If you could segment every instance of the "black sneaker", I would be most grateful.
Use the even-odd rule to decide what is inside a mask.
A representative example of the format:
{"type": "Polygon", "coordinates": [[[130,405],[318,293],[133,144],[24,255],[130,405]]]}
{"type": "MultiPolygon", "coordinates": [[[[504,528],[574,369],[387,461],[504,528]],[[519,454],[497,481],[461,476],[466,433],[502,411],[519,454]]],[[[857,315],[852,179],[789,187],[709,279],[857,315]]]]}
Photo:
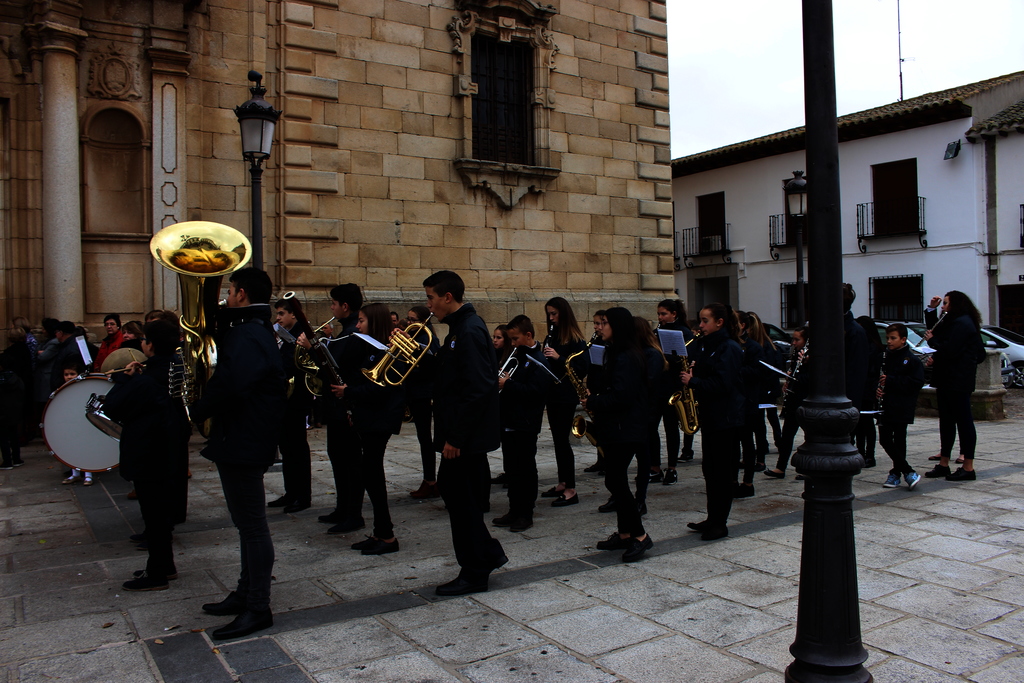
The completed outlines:
{"type": "Polygon", "coordinates": [[[680,456],[680,460],[688,462],[693,460],[694,456],[694,452],[692,451],[683,451],[680,456]]]}
{"type": "Polygon", "coordinates": [[[14,468],[14,464],[8,461],[3,461],[0,465],[0,470],[10,470],[14,468]]]}
{"type": "Polygon", "coordinates": [[[13,459],[13,466],[15,467],[19,467],[24,465],[25,464],[23,460],[19,457],[15,456],[13,459]]]}
{"type": "Polygon", "coordinates": [[[652,470],[649,474],[649,483],[655,483],[663,481],[663,474],[660,470],[656,472],[652,470]]]}
{"type": "MultiPolygon", "coordinates": [[[[133,578],[141,578],[146,576],[146,570],[137,570],[133,572],[133,578]]],[[[176,580],[178,578],[178,574],[176,570],[175,570],[170,573],[168,573],[166,577],[168,581],[172,580],[176,580]]]]}
{"type": "Polygon", "coordinates": [[[618,533],[614,532],[606,540],[600,541],[595,545],[598,550],[624,550],[629,548],[633,539],[629,538],[624,539],[620,537],[618,533]]]}
{"type": "Polygon", "coordinates": [[[954,472],[948,475],[944,478],[948,481],[973,481],[977,479],[975,471],[968,471],[961,467],[954,472]]]}
{"type": "Polygon", "coordinates": [[[755,493],[753,485],[737,484],[736,488],[733,495],[733,499],[753,497],[755,493]]]}
{"type": "Polygon", "coordinates": [[[492,521],[492,525],[498,527],[511,527],[513,522],[517,520],[511,514],[507,514],[502,516],[494,518],[492,521]]]}
{"type": "Polygon", "coordinates": [[[168,578],[159,579],[150,577],[143,572],[142,575],[137,578],[124,582],[122,586],[125,590],[132,591],[151,591],[166,590],[168,587],[168,578]]]}
{"type": "Polygon", "coordinates": [[[877,463],[875,457],[865,457],[865,463],[863,467],[864,469],[876,467],[877,463]]]}
{"type": "Polygon", "coordinates": [[[627,550],[623,553],[622,558],[623,562],[635,562],[641,559],[646,552],[653,547],[653,541],[649,533],[643,541],[632,538],[628,540],[630,545],[627,550]]]}
{"type": "Polygon", "coordinates": [[[927,478],[944,478],[950,476],[951,472],[950,468],[948,466],[936,465],[933,469],[923,474],[927,478]]]}
{"type": "Polygon", "coordinates": [[[663,485],[669,485],[677,483],[678,479],[678,475],[676,469],[666,469],[664,472],[662,482],[663,485]]]}

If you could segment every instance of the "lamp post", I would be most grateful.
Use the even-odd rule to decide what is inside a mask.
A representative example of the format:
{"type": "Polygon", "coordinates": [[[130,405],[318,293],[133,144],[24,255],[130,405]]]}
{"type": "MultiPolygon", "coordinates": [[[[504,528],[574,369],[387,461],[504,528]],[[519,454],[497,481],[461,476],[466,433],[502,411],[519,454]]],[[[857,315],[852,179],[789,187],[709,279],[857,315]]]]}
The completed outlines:
{"type": "Polygon", "coordinates": [[[805,309],[804,284],[804,259],[803,228],[807,212],[807,180],[803,177],[804,171],[793,171],[793,178],[784,184],[787,206],[787,230],[791,225],[795,230],[796,264],[796,315],[797,325],[804,325],[807,320],[805,309]]]}
{"type": "Polygon", "coordinates": [[[806,477],[796,638],[789,649],[795,660],[787,668],[784,679],[791,683],[868,683],[874,679],[862,664],[868,657],[861,640],[852,501],[852,476],[862,468],[864,460],[849,439],[860,415],[846,395],[845,382],[840,196],[832,9],[831,0],[802,0],[807,171],[815,182],[808,206],[808,221],[815,233],[809,249],[809,275],[815,286],[810,292],[813,369],[809,396],[797,413],[806,438],[793,459],[794,467],[806,477]]]}
{"type": "Polygon", "coordinates": [[[252,69],[246,77],[256,85],[250,87],[251,98],[234,110],[239,122],[241,137],[243,158],[250,162],[251,188],[251,212],[253,253],[251,262],[253,267],[263,269],[263,259],[262,164],[270,155],[275,125],[281,114],[280,110],[276,110],[263,98],[267,89],[261,85],[262,74],[252,69]]]}

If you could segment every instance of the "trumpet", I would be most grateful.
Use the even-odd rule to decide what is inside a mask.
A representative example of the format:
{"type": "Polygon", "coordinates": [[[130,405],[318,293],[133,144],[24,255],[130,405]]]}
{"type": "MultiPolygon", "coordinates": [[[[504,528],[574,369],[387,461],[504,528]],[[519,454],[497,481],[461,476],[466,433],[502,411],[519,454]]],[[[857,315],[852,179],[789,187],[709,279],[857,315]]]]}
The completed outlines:
{"type": "Polygon", "coordinates": [[[404,331],[396,330],[392,333],[389,345],[380,361],[372,368],[362,370],[363,374],[371,381],[380,386],[400,386],[408,377],[418,364],[430,351],[430,347],[433,340],[433,334],[426,322],[410,324],[404,331]],[[421,344],[414,339],[422,332],[427,332],[426,344],[421,344]],[[395,367],[395,362],[402,362],[408,366],[403,373],[395,367]]]}
{"type": "Polygon", "coordinates": [[[500,378],[504,377],[506,379],[511,378],[512,376],[520,366],[520,362],[516,354],[518,347],[512,350],[512,352],[499,370],[498,376],[500,378]]]}

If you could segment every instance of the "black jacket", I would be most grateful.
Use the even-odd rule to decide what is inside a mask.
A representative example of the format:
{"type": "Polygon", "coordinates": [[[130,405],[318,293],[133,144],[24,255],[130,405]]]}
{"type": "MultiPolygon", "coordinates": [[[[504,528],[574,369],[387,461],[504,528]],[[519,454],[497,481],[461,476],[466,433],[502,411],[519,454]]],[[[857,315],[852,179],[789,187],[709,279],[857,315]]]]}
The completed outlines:
{"type": "Polygon", "coordinates": [[[371,368],[378,363],[384,352],[356,337],[354,344],[363,354],[362,368],[348,374],[345,378],[346,385],[345,398],[351,407],[353,427],[360,433],[395,434],[400,433],[405,404],[405,394],[402,386],[380,386],[369,380],[361,370],[365,368],[371,368]]]}
{"type": "Polygon", "coordinates": [[[965,314],[953,319],[947,316],[933,328],[933,338],[927,343],[934,349],[931,385],[938,389],[960,392],[973,392],[975,388],[977,365],[985,360],[985,349],[979,332],[970,316],[965,314]]]}
{"type": "Polygon", "coordinates": [[[587,408],[594,413],[594,429],[596,437],[602,446],[646,442],[650,418],[648,406],[649,397],[647,375],[643,355],[618,352],[612,344],[606,349],[601,388],[587,399],[587,408]]]}
{"type": "MultiPolygon", "coordinates": [[[[587,343],[581,339],[564,344],[554,343],[549,344],[560,355],[557,360],[548,360],[548,366],[561,381],[558,385],[553,384],[549,389],[547,402],[577,405],[579,398],[577,392],[573,389],[572,385],[565,377],[566,373],[565,364],[568,357],[584,349],[587,343]]],[[[583,358],[584,354],[573,360],[573,369],[581,376],[586,373],[589,362],[583,358]]]]}
{"type": "Polygon", "coordinates": [[[878,380],[881,369],[884,350],[880,348],[877,349],[869,344],[868,346],[867,369],[864,384],[860,410],[870,410],[876,408],[876,393],[878,380]]]}
{"type": "Polygon", "coordinates": [[[204,391],[202,398],[191,410],[191,417],[197,423],[214,417],[208,445],[202,452],[203,456],[215,462],[268,467],[273,463],[277,451],[280,422],[285,409],[287,384],[279,350],[271,326],[269,305],[258,304],[246,307],[222,309],[218,318],[218,364],[204,391]]]}
{"type": "MultiPolygon", "coordinates": [[[[407,400],[419,400],[432,398],[433,392],[433,385],[436,379],[437,369],[437,354],[440,348],[440,344],[434,329],[428,321],[427,326],[431,333],[432,338],[427,355],[423,357],[410,374],[408,378],[403,384],[407,400]]],[[[427,338],[427,331],[422,331],[414,339],[421,344],[426,344],[427,338]]]]}
{"type": "Polygon", "coordinates": [[[187,444],[192,431],[182,402],[169,396],[168,379],[172,356],[157,355],[148,359],[141,374],[132,376],[120,373],[111,376],[114,383],[103,405],[104,413],[123,427],[119,445],[120,459],[119,473],[125,480],[161,480],[187,476],[187,444]]]}
{"type": "Polygon", "coordinates": [[[729,337],[723,328],[702,338],[701,353],[695,360],[694,373],[689,386],[693,389],[698,405],[699,417],[702,430],[713,431],[742,427],[744,423],[744,408],[745,398],[742,391],[740,375],[743,352],[738,343],[729,337]]]}
{"type": "MultiPolygon", "coordinates": [[[[63,365],[70,359],[75,359],[82,362],[76,336],[70,336],[60,343],[51,368],[50,381],[50,387],[51,391],[55,390],[64,384],[63,373],[63,365]]],[[[89,348],[93,358],[95,357],[95,353],[90,344],[89,348]]]]}
{"type": "Polygon", "coordinates": [[[551,375],[544,369],[547,365],[541,345],[537,344],[531,349],[520,347],[512,350],[519,360],[519,365],[511,377],[506,380],[500,392],[500,415],[502,429],[533,434],[539,434],[541,430],[545,405],[545,397],[554,381],[551,375]]]}
{"type": "Polygon", "coordinates": [[[759,343],[749,337],[744,337],[741,346],[743,354],[740,372],[741,383],[744,396],[744,411],[747,421],[755,419],[760,415],[758,407],[766,393],[766,373],[770,372],[759,362],[764,360],[764,354],[763,349],[759,343]]]}
{"type": "Polygon", "coordinates": [[[865,408],[862,404],[865,392],[865,384],[867,380],[868,364],[868,343],[864,329],[855,320],[851,311],[847,311],[844,316],[845,365],[846,395],[857,409],[865,408]]]}
{"type": "Polygon", "coordinates": [[[438,354],[437,378],[434,389],[435,449],[440,452],[447,443],[465,453],[478,454],[496,450],[500,445],[500,424],[497,376],[498,372],[497,358],[489,330],[476,312],[472,304],[466,303],[442,321],[449,326],[449,331],[438,354]]]}
{"type": "Polygon", "coordinates": [[[794,353],[792,366],[789,372],[791,379],[786,384],[786,392],[783,397],[783,415],[788,419],[795,419],[797,415],[796,411],[808,397],[810,393],[814,366],[814,360],[809,352],[801,363],[798,359],[798,355],[794,353]]]}
{"type": "MultiPolygon", "coordinates": [[[[661,419],[669,397],[672,392],[667,362],[665,357],[659,349],[646,346],[643,350],[645,365],[645,372],[647,392],[648,421],[656,424],[661,419]]],[[[675,378],[678,380],[678,373],[675,378]]]]}
{"type": "MultiPolygon", "coordinates": [[[[781,393],[781,376],[766,369],[764,397],[766,403],[773,403],[777,401],[781,393]]],[[[767,344],[761,347],[765,356],[764,360],[773,367],[781,371],[785,371],[785,359],[783,353],[776,347],[772,344],[767,344]]]]}
{"type": "Polygon", "coordinates": [[[21,422],[27,402],[27,395],[24,384],[20,378],[15,372],[6,369],[0,372],[0,428],[8,430],[14,429],[21,422]]]}
{"type": "Polygon", "coordinates": [[[882,406],[881,422],[889,424],[913,424],[918,395],[924,384],[924,368],[921,362],[911,350],[909,344],[900,349],[886,352],[883,369],[886,378],[882,406]]]}
{"type": "MultiPolygon", "coordinates": [[[[358,315],[353,315],[340,321],[341,330],[335,339],[325,341],[327,350],[335,360],[338,367],[337,371],[342,381],[347,383],[361,370],[364,357],[364,342],[355,336],[358,315]]],[[[333,382],[329,372],[321,368],[317,375],[324,385],[323,395],[324,399],[324,417],[327,422],[348,421],[348,409],[350,405],[348,398],[339,399],[334,396],[329,387],[333,382]]]]}

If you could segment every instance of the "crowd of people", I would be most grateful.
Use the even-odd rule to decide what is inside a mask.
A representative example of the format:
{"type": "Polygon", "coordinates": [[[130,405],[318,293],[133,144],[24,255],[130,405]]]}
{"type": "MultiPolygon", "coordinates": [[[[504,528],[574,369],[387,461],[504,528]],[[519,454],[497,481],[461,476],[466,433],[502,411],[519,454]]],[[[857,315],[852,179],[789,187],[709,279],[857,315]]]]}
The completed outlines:
{"type": "MultiPolygon", "coordinates": [[[[596,446],[596,461],[584,471],[602,473],[609,498],[597,509],[616,515],[616,531],[595,547],[622,552],[623,562],[639,561],[655,543],[644,526],[649,485],[677,483],[679,463],[694,459],[694,433],[699,429],[707,515],[686,525],[707,542],[726,537],[733,500],[754,497],[754,475],[784,479],[815,370],[809,325],[794,329],[790,359],[781,354],[756,314],[715,302],[703,306],[691,322],[681,300],[660,301],[657,326],[621,306],[595,312],[589,342],[566,298],[548,299],[543,322],[520,314],[489,332],[453,271],[439,271],[423,281],[427,306],[413,306],[404,318],[381,303],[366,303],[357,284],[341,284],[330,291],[333,327],[312,328],[298,300],[289,295],[271,304],[272,283],[265,272],[248,267],[231,274],[227,303],[217,314],[218,365],[191,406],[175,394],[174,368],[182,363],[182,328],[172,311],[152,311],[144,321],[122,324],[117,313],[106,316],[101,344],[87,346],[95,370],[119,348],[135,348],[145,356],[113,371],[103,411],[122,427],[119,474],[133,483],[146,527],[134,538],[150,551],[147,566],[123,585],[126,590],[163,590],[178,576],[171,547],[173,528],[186,517],[189,437],[198,426],[208,439],[201,454],[216,464],[232,521],[239,531],[241,568],[237,586],[223,601],[202,606],[210,614],[235,616],[214,638],[238,637],[271,626],[270,586],[274,552],[266,517],[268,508],[296,514],[312,506],[310,425],[323,424],[336,492],[335,508],[318,518],[332,535],[364,529],[364,498],[369,497],[373,531],[350,548],[368,556],[400,551],[389,508],[384,460],[390,438],[411,420],[420,446],[423,483],[408,494],[415,499],[442,498],[448,512],[459,575],[435,589],[440,596],[487,591],[489,575],[508,560],[485,520],[492,482],[507,488],[507,508],[490,525],[516,533],[531,528],[539,499],[558,509],[579,505],[573,435],[596,446]],[[558,481],[540,491],[536,449],[545,412],[554,447],[558,481]],[[267,502],[264,475],[280,452],[285,493],[267,502]],[[486,454],[501,448],[504,472],[492,478],[486,454]],[[779,456],[774,468],[766,469],[769,429],[779,456]],[[449,328],[443,341],[433,332],[432,316],[449,328]]],[[[886,327],[883,346],[873,320],[853,320],[853,287],[844,286],[847,397],[863,414],[852,437],[868,468],[875,466],[875,435],[893,465],[883,486],[915,488],[922,478],[907,461],[907,434],[924,380],[924,366],[907,343],[907,328],[899,322],[886,327]]],[[[969,406],[976,367],[984,358],[978,311],[964,293],[953,291],[931,301],[926,313],[932,377],[939,405],[941,450],[926,477],[973,481],[976,436],[969,406]],[[948,466],[958,434],[963,465],[954,472],[948,466]]],[[[39,340],[19,317],[0,356],[0,433],[4,470],[21,465],[19,445],[31,437],[50,393],[87,370],[76,338],[85,332],[70,322],[45,319],[39,340]]],[[[72,470],[64,481],[91,484],[91,473],[72,470]]]]}

